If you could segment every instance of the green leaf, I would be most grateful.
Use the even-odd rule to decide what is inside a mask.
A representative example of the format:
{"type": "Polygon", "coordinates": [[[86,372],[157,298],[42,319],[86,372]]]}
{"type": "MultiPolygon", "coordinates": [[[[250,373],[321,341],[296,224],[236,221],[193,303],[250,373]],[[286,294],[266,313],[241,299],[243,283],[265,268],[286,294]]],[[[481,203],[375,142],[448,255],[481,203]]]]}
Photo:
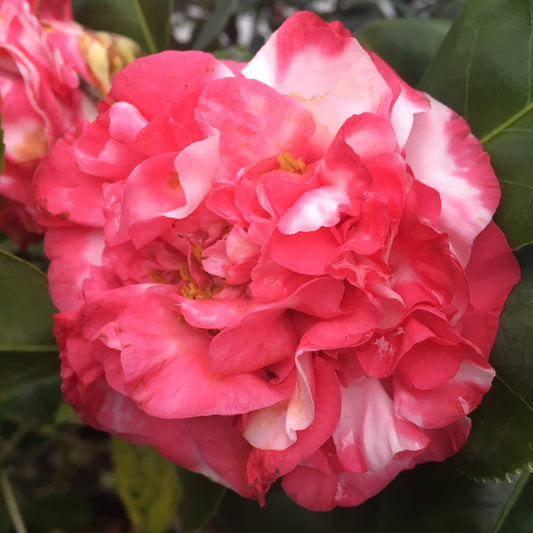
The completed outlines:
{"type": "Polygon", "coordinates": [[[238,0],[225,0],[217,2],[214,10],[210,15],[197,38],[196,38],[192,48],[200,50],[204,50],[212,41],[216,39],[226,24],[233,13],[237,10],[238,4],[238,0]]]}
{"type": "Polygon", "coordinates": [[[174,5],[174,0],[73,0],[73,10],[75,19],[82,24],[94,30],[108,31],[128,36],[137,42],[147,53],[154,53],[167,49],[169,45],[170,33],[170,18],[174,5]]]}
{"type": "Polygon", "coordinates": [[[178,471],[179,479],[182,490],[182,497],[179,503],[178,510],[178,518],[180,526],[180,530],[187,532],[203,529],[217,510],[226,491],[225,487],[218,484],[214,483],[204,476],[179,468],[178,471]]]}
{"type": "Polygon", "coordinates": [[[56,344],[52,333],[53,320],[52,316],[56,311],[49,297],[46,275],[29,263],[13,255],[0,251],[0,300],[3,304],[0,308],[0,351],[46,351],[56,344]]]}
{"type": "Polygon", "coordinates": [[[117,490],[132,522],[140,533],[164,533],[174,521],[181,492],[175,465],[166,460],[153,448],[130,443],[114,437],[111,441],[111,451],[113,466],[113,472],[117,490]]]}
{"type": "Polygon", "coordinates": [[[20,386],[32,382],[45,378],[59,375],[59,358],[57,354],[57,347],[54,347],[54,351],[32,352],[6,352],[0,353],[0,382],[1,400],[3,395],[20,386]]]}
{"type": "Polygon", "coordinates": [[[515,255],[519,262],[521,273],[521,279],[513,289],[505,304],[494,346],[490,357],[490,361],[497,371],[499,378],[511,388],[521,398],[523,403],[533,410],[533,382],[531,378],[533,374],[533,337],[532,318],[531,314],[533,301],[533,245],[527,245],[516,251],[515,255]]]}
{"type": "Polygon", "coordinates": [[[533,42],[533,3],[529,0],[468,0],[460,16],[454,24],[422,78],[420,87],[452,108],[466,119],[475,135],[481,140],[491,157],[491,162],[502,185],[502,202],[495,219],[506,234],[513,247],[533,241],[533,152],[533,42]]]}
{"type": "MultiPolygon", "coordinates": [[[[413,471],[403,473],[380,495],[381,505],[379,512],[378,527],[372,530],[376,533],[402,533],[408,531],[412,533],[450,533],[494,533],[513,530],[507,529],[507,524],[518,523],[532,515],[523,504],[517,505],[526,489],[531,490],[533,479],[526,474],[514,478],[511,483],[495,482],[482,483],[467,478],[449,468],[444,464],[427,464],[416,467],[413,471]]],[[[516,529],[517,533],[524,533],[531,529],[516,529]]]]}
{"type": "Polygon", "coordinates": [[[12,390],[1,399],[0,404],[0,418],[4,418],[8,415],[15,415],[20,419],[28,423],[52,424],[54,422],[56,413],[61,401],[60,379],[58,371],[55,376],[42,379],[35,378],[32,382],[23,384],[12,390]]]}
{"type": "MultiPolygon", "coordinates": [[[[500,533],[530,533],[533,522],[533,507],[530,502],[533,502],[533,476],[529,473],[523,473],[514,486],[512,497],[508,501],[506,508],[503,509],[498,524],[500,533]]],[[[494,533],[498,531],[495,527],[494,533]]]]}
{"type": "Polygon", "coordinates": [[[489,360],[498,374],[491,389],[471,417],[473,422],[472,433],[461,451],[452,461],[465,473],[476,478],[491,478],[502,479],[519,469],[533,467],[533,380],[533,331],[531,325],[531,305],[533,301],[533,245],[528,245],[518,250],[515,255],[519,261],[522,273],[522,277],[509,296],[501,316],[497,337],[489,360]]]}
{"type": "Polygon", "coordinates": [[[52,316],[56,311],[48,294],[47,278],[42,272],[29,263],[3,251],[0,251],[0,311],[0,389],[4,392],[10,388],[40,377],[58,375],[58,366],[57,347],[52,332],[53,323],[52,316]]]}
{"type": "Polygon", "coordinates": [[[70,531],[79,531],[90,523],[93,517],[93,511],[88,499],[76,492],[56,492],[39,496],[23,503],[21,510],[25,520],[28,524],[32,525],[39,531],[65,530],[70,531]]]}
{"type": "Polygon", "coordinates": [[[301,507],[289,498],[279,486],[275,485],[266,495],[266,505],[260,509],[258,502],[251,500],[245,500],[232,492],[228,491],[214,521],[218,531],[222,533],[272,533],[292,533],[300,531],[307,533],[322,533],[326,532],[345,533],[374,533],[379,509],[379,498],[373,498],[356,507],[348,508],[338,507],[331,511],[323,513],[314,512],[301,507]]]}
{"type": "Polygon", "coordinates": [[[532,509],[528,498],[533,488],[533,477],[526,474],[515,476],[511,483],[487,483],[475,482],[449,467],[448,463],[434,464],[419,465],[414,470],[403,472],[387,487],[380,493],[357,507],[345,508],[338,507],[326,513],[316,513],[300,507],[292,501],[276,486],[266,495],[266,506],[260,509],[257,502],[240,498],[229,490],[213,523],[219,533],[239,533],[243,532],[264,533],[292,533],[299,530],[308,533],[320,533],[330,531],[337,533],[447,533],[452,530],[456,533],[514,533],[510,526],[516,526],[516,533],[530,532],[532,509]],[[521,523],[529,526],[524,528],[521,523]]]}
{"type": "Polygon", "coordinates": [[[376,53],[383,59],[409,84],[414,86],[418,83],[424,71],[440,45],[451,25],[451,21],[442,19],[402,18],[383,20],[377,20],[369,24],[360,32],[356,36],[360,43],[368,49],[376,53]]]}

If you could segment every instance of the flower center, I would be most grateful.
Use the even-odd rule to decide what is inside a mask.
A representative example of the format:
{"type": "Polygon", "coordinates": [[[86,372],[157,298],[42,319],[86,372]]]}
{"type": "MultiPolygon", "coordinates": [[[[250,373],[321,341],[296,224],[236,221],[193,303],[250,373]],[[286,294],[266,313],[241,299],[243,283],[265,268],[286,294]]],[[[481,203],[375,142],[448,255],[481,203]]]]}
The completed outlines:
{"type": "Polygon", "coordinates": [[[214,283],[210,282],[204,287],[200,287],[192,275],[188,266],[186,263],[181,265],[179,272],[181,278],[185,283],[180,290],[181,295],[188,299],[208,299],[217,294],[222,290],[221,286],[214,283]]]}
{"type": "Polygon", "coordinates": [[[301,157],[297,161],[290,152],[283,152],[277,158],[281,169],[283,170],[301,175],[305,174],[309,170],[301,157]]]}

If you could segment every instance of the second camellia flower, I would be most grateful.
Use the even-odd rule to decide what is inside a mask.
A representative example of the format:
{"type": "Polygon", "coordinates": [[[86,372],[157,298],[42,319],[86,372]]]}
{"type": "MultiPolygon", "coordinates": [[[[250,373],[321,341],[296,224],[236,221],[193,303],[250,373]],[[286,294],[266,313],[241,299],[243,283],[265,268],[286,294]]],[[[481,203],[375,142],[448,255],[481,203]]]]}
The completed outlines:
{"type": "Polygon", "coordinates": [[[72,20],[70,0],[41,1],[37,0],[1,0],[0,5],[0,109],[5,146],[4,165],[0,180],[0,230],[6,233],[23,248],[31,241],[39,237],[43,230],[37,222],[33,183],[33,175],[41,160],[56,140],[68,132],[76,129],[84,120],[93,119],[97,113],[97,102],[107,94],[112,76],[140,53],[137,45],[128,38],[108,33],[90,31],[72,20]]]}
{"type": "Polygon", "coordinates": [[[86,422],[135,442],[153,445],[173,461],[262,502],[271,484],[280,477],[285,491],[301,505],[316,510],[358,504],[382,489],[401,471],[426,461],[441,461],[457,452],[469,434],[469,415],[489,388],[494,372],[488,361],[504,300],[520,273],[505,238],[491,220],[499,200],[499,187],[488,158],[464,121],[448,108],[406,85],[384,62],[365,51],[339,23],[327,24],[308,12],[292,15],[248,64],[224,62],[199,52],[167,52],[137,60],[118,74],[97,119],[77,136],[57,143],[37,172],[36,190],[46,237],[51,293],[58,310],[55,333],[60,344],[64,395],[86,422]]]}

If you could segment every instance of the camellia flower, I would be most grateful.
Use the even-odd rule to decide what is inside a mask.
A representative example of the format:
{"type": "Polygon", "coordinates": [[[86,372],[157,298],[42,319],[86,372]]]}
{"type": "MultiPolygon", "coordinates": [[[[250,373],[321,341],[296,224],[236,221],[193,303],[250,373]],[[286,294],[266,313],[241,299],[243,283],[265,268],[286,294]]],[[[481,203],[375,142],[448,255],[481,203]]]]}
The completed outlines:
{"type": "Polygon", "coordinates": [[[54,141],[79,125],[82,121],[96,117],[96,101],[107,93],[112,75],[136,56],[136,45],[127,38],[91,32],[73,22],[69,0],[28,1],[22,0],[5,0],[0,3],[0,84],[2,125],[5,145],[5,166],[0,181],[0,227],[23,247],[32,234],[42,232],[35,219],[35,202],[32,186],[33,174],[41,159],[54,141]]]}
{"type": "Polygon", "coordinates": [[[137,443],[153,445],[171,460],[263,503],[266,491],[278,477],[290,498],[313,511],[358,504],[381,490],[401,471],[427,461],[441,461],[457,452],[470,432],[469,415],[489,389],[495,373],[488,361],[504,299],[519,277],[519,269],[502,233],[491,220],[501,194],[488,157],[461,117],[432,98],[407,86],[383,61],[364,50],[345,28],[304,12],[291,16],[247,65],[221,61],[201,52],[166,52],[137,60],[119,73],[98,118],[75,137],[57,143],[38,171],[36,187],[46,231],[45,250],[51,260],[49,276],[52,297],[58,309],[55,332],[60,346],[64,395],[87,423],[137,443]]]}

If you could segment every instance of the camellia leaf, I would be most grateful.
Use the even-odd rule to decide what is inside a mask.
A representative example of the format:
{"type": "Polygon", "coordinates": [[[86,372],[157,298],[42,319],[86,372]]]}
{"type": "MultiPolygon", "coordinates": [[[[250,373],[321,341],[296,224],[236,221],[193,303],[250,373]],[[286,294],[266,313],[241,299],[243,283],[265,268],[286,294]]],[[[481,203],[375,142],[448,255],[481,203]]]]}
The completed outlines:
{"type": "Polygon", "coordinates": [[[528,499],[533,489],[533,475],[525,473],[513,477],[510,483],[477,482],[461,474],[446,462],[442,464],[430,463],[417,466],[414,470],[402,472],[394,481],[381,492],[357,507],[347,508],[338,507],[326,513],[318,513],[301,508],[277,487],[273,487],[266,497],[266,506],[260,509],[256,501],[244,500],[229,490],[213,522],[219,533],[239,533],[243,531],[258,533],[292,533],[299,530],[308,533],[321,533],[327,531],[338,533],[405,533],[449,533],[529,533],[533,510],[528,499]]]}
{"type": "Polygon", "coordinates": [[[175,466],[163,457],[153,448],[130,443],[114,437],[111,441],[111,454],[113,466],[113,472],[117,490],[132,522],[140,533],[164,533],[172,524],[175,518],[181,491],[175,466]]]}
{"type": "Polygon", "coordinates": [[[451,21],[443,19],[398,18],[394,19],[377,20],[369,24],[360,32],[356,36],[360,43],[368,49],[376,53],[383,59],[409,84],[414,86],[418,83],[423,73],[451,26],[451,21]]]}
{"type": "Polygon", "coordinates": [[[52,332],[53,321],[52,316],[56,311],[49,297],[46,276],[31,264],[4,251],[0,251],[0,319],[0,390],[5,391],[9,388],[40,377],[56,375],[58,371],[57,347],[52,332]]]}
{"type": "Polygon", "coordinates": [[[132,38],[148,53],[155,53],[167,49],[169,45],[170,31],[169,23],[175,0],[73,0],[73,11],[76,20],[91,29],[113,32],[132,38]]]}
{"type": "Polygon", "coordinates": [[[226,491],[224,487],[211,481],[204,476],[179,468],[178,474],[182,491],[182,497],[179,503],[178,510],[178,518],[181,530],[185,532],[203,530],[211,518],[217,510],[226,491]]]}
{"type": "Polygon", "coordinates": [[[531,523],[518,526],[532,515],[528,505],[524,505],[523,497],[533,488],[533,477],[526,473],[514,477],[510,483],[502,482],[477,482],[466,477],[442,464],[426,464],[416,467],[413,471],[403,472],[380,496],[381,504],[378,516],[378,525],[373,531],[377,533],[402,533],[406,531],[413,533],[447,533],[452,530],[456,533],[501,533],[505,532],[526,533],[530,531],[531,523]],[[510,524],[518,525],[517,529],[509,529],[510,524]]]}
{"type": "Polygon", "coordinates": [[[496,341],[489,360],[495,369],[497,374],[492,387],[471,417],[473,422],[472,432],[461,452],[452,460],[460,470],[476,478],[492,478],[501,479],[520,469],[531,469],[533,465],[533,382],[531,378],[533,374],[533,334],[530,309],[533,301],[533,244],[519,249],[516,253],[522,272],[522,277],[507,299],[501,318],[496,341]]]}
{"type": "Polygon", "coordinates": [[[345,533],[352,533],[357,532],[366,533],[375,532],[380,503],[380,495],[367,501],[356,507],[338,507],[328,512],[317,512],[308,510],[298,505],[286,495],[279,485],[274,485],[266,495],[266,506],[260,507],[257,501],[243,499],[231,491],[227,491],[220,508],[213,522],[220,533],[240,533],[244,532],[263,533],[292,533],[301,531],[307,533],[322,533],[326,532],[345,533]]]}
{"type": "Polygon", "coordinates": [[[465,118],[474,133],[481,141],[490,155],[492,164],[501,183],[502,200],[495,220],[505,233],[513,247],[533,241],[533,124],[533,3],[529,0],[468,0],[460,16],[454,24],[422,78],[420,88],[448,105],[465,118]]]}
{"type": "Polygon", "coordinates": [[[207,20],[200,33],[193,44],[193,48],[201,50],[205,49],[220,33],[231,16],[237,9],[238,5],[238,0],[227,0],[220,2],[216,2],[216,7],[207,20]]]}

